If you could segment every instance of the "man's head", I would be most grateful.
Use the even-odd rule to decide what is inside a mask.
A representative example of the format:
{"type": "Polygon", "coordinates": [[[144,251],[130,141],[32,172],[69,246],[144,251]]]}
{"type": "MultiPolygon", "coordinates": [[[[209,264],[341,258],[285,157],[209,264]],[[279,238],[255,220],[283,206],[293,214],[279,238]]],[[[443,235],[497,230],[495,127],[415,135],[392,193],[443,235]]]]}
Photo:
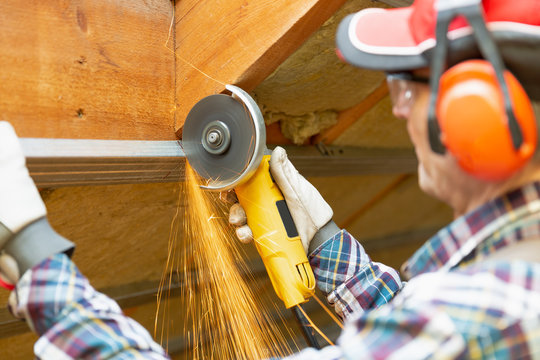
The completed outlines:
{"type": "Polygon", "coordinates": [[[345,18],[338,31],[337,39],[338,53],[344,60],[357,66],[386,71],[394,115],[408,120],[407,127],[419,160],[419,181],[422,189],[446,202],[459,214],[513,186],[520,185],[518,179],[524,181],[522,172],[527,168],[537,144],[537,127],[532,106],[527,94],[534,99],[540,99],[540,0],[483,0],[417,0],[411,7],[390,10],[368,9],[345,18]],[[517,76],[517,81],[505,67],[517,76]]]}

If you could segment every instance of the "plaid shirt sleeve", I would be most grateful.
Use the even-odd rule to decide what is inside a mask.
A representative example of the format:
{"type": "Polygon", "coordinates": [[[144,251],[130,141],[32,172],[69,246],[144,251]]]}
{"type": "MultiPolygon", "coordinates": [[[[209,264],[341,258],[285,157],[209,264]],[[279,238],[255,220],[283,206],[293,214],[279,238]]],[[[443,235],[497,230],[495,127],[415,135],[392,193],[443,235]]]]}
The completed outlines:
{"type": "Polygon", "coordinates": [[[390,301],[402,287],[402,283],[396,270],[383,264],[371,261],[363,248],[346,230],[342,230],[315,250],[310,256],[310,263],[313,269],[318,287],[325,293],[330,304],[334,306],[337,313],[343,318],[347,318],[352,314],[358,314],[377,307],[390,301]]]}
{"type": "Polygon", "coordinates": [[[540,284],[540,265],[521,261],[489,261],[451,272],[436,272],[419,275],[411,280],[390,303],[348,320],[336,346],[329,347],[322,350],[307,349],[286,359],[291,360],[391,359],[426,359],[430,358],[461,359],[477,358],[488,359],[529,359],[538,358],[540,354],[540,284]]]}
{"type": "Polygon", "coordinates": [[[107,358],[124,359],[142,358],[147,359],[169,359],[164,351],[141,325],[124,315],[116,302],[95,290],[68,257],[63,254],[58,254],[46,260],[23,275],[10,299],[10,307],[15,316],[25,318],[30,328],[41,336],[33,348],[37,358],[62,360],[67,359],[103,359],[107,358]]]}

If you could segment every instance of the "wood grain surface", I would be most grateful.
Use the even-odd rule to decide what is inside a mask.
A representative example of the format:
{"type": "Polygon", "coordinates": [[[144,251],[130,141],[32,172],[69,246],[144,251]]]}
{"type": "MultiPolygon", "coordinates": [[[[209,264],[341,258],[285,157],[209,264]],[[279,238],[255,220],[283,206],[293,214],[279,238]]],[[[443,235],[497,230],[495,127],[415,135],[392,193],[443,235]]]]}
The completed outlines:
{"type": "Polygon", "coordinates": [[[173,14],[172,2],[162,0],[140,0],[122,1],[118,0],[28,1],[5,0],[0,3],[0,120],[7,120],[15,126],[19,136],[26,137],[123,139],[174,139],[174,58],[165,46],[173,14]]]}

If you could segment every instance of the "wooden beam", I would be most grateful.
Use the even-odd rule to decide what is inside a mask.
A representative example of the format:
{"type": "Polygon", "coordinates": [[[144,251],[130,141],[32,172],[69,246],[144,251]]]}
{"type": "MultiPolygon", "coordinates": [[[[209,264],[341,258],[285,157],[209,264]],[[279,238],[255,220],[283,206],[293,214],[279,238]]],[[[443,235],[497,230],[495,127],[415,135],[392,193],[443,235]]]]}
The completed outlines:
{"type": "Polygon", "coordinates": [[[285,137],[281,131],[280,123],[279,122],[275,122],[269,125],[266,125],[266,140],[267,144],[276,145],[293,145],[293,141],[285,137]]]}
{"type": "Polygon", "coordinates": [[[196,102],[208,95],[223,92],[226,83],[237,85],[249,92],[268,76],[341,6],[346,0],[325,1],[321,0],[306,0],[300,1],[278,0],[273,1],[261,0],[219,0],[213,1],[184,0],[176,2],[175,9],[176,31],[176,86],[177,108],[175,130],[179,133],[187,114],[196,102]]]}
{"type": "Polygon", "coordinates": [[[20,137],[169,140],[175,139],[173,114],[174,100],[174,56],[164,46],[173,14],[172,2],[162,0],[141,0],[125,1],[107,0],[41,1],[33,0],[22,3],[16,0],[0,1],[0,70],[0,119],[11,122],[20,137]]]}
{"type": "Polygon", "coordinates": [[[313,138],[312,143],[316,144],[318,143],[331,144],[342,134],[368,111],[388,94],[388,88],[384,80],[377,88],[362,101],[356,105],[339,113],[337,123],[324,131],[313,138]]]}

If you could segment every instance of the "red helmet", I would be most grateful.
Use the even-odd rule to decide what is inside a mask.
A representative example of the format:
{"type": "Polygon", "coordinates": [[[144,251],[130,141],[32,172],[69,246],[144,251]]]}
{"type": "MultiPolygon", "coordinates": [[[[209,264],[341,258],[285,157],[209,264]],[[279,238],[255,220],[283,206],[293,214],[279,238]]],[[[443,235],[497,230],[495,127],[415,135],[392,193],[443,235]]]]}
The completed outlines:
{"type": "MultiPolygon", "coordinates": [[[[437,17],[437,7],[444,6],[445,0],[416,0],[410,7],[391,9],[371,8],[360,11],[345,18],[339,26],[336,39],[338,53],[342,59],[353,65],[364,68],[387,71],[401,71],[429,67],[436,42],[435,29],[437,17]]],[[[517,77],[531,98],[540,100],[540,0],[482,0],[482,5],[486,23],[498,47],[506,67],[517,77]]],[[[463,17],[459,17],[450,23],[448,31],[449,39],[447,65],[449,67],[464,60],[480,57],[479,51],[471,33],[471,29],[463,17]]],[[[472,0],[446,0],[455,5],[481,2],[472,0]]]]}

